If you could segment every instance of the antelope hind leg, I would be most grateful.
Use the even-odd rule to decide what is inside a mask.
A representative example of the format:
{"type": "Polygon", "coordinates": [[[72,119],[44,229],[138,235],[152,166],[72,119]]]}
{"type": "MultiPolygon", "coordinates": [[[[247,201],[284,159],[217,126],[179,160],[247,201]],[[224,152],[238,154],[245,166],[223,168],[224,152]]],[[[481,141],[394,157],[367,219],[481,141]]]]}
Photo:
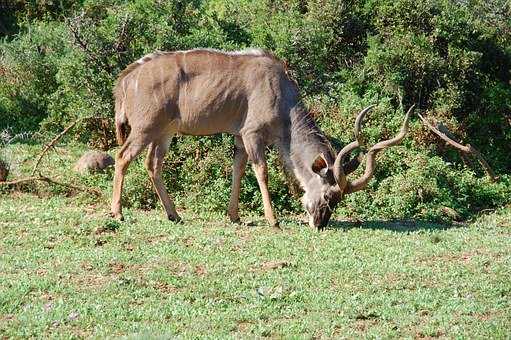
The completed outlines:
{"type": "Polygon", "coordinates": [[[164,156],[167,150],[166,144],[162,143],[151,143],[149,147],[148,153],[145,165],[154,188],[165,210],[168,219],[175,222],[179,222],[181,219],[176,211],[175,206],[166,189],[161,176],[163,161],[164,156]]]}
{"type": "Polygon", "coordinates": [[[121,200],[124,179],[126,171],[131,161],[146,147],[147,143],[142,140],[136,139],[132,139],[129,137],[117,154],[115,164],[115,171],[113,185],[113,192],[111,206],[111,215],[115,218],[122,221],[123,220],[121,200]]]}
{"type": "Polygon", "coordinates": [[[228,215],[232,223],[240,223],[239,212],[239,200],[240,192],[241,180],[245,172],[246,165],[248,156],[245,150],[241,137],[235,135],[235,144],[234,157],[232,178],[232,182],[230,200],[228,211],[228,215]]]}

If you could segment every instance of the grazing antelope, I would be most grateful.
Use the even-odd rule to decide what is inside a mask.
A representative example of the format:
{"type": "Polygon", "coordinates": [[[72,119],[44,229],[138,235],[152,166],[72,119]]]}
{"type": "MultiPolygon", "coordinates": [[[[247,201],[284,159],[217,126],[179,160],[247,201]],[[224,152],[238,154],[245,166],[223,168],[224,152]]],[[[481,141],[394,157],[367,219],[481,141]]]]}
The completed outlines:
{"type": "Polygon", "coordinates": [[[146,165],[150,178],[170,220],[177,222],[180,218],[161,178],[162,162],[172,136],[177,134],[190,135],[210,135],[220,133],[234,134],[235,146],[232,185],[228,214],[232,222],[239,221],[238,208],[241,181],[247,161],[251,161],[262,195],[265,217],[271,226],[278,225],[272,209],[267,179],[266,145],[276,145],[285,165],[296,178],[305,192],[302,202],[309,216],[309,225],[321,229],[326,226],[335,207],[344,195],[363,189],[374,173],[376,153],[401,141],[406,134],[411,108],[407,114],[400,133],[394,138],[377,144],[368,150],[366,157],[366,169],[363,176],[353,181],[347,181],[346,176],[355,170],[359,163],[357,158],[345,163],[345,159],[359,144],[359,133],[362,120],[371,107],[360,112],[355,123],[355,141],[346,146],[336,157],[330,144],[300,100],[297,85],[289,77],[282,62],[268,52],[257,49],[229,52],[206,49],[196,49],[188,51],[158,52],[146,56],[128,66],[119,76],[114,90],[116,135],[121,148],[116,157],[112,204],[112,215],[122,220],[121,203],[121,193],[126,170],[130,162],[144,149],[148,147],[146,165]]]}

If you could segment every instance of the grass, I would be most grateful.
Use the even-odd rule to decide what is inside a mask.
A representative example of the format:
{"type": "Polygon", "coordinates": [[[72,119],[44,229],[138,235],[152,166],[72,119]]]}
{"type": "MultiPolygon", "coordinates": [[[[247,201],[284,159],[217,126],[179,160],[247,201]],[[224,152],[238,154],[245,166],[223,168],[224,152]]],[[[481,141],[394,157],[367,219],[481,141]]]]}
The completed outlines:
{"type": "MultiPolygon", "coordinates": [[[[81,192],[44,183],[28,184],[19,188],[36,194],[0,190],[0,338],[51,337],[61,338],[116,337],[252,338],[256,337],[355,338],[431,337],[466,338],[510,338],[511,332],[511,206],[483,215],[468,223],[451,226],[422,221],[333,221],[330,229],[320,233],[308,229],[295,216],[281,216],[282,231],[267,227],[261,215],[243,216],[254,225],[232,225],[223,214],[206,213],[190,207],[181,212],[185,223],[176,224],[166,221],[160,208],[153,210],[126,209],[123,223],[110,219],[107,214],[112,172],[82,177],[71,172],[72,163],[83,151],[83,146],[67,145],[49,153],[41,164],[40,171],[61,182],[99,188],[103,195],[97,198],[81,192]]],[[[7,149],[14,179],[31,171],[41,145],[16,144],[7,149]]]]}
{"type": "Polygon", "coordinates": [[[367,337],[424,337],[509,338],[511,328],[511,209],[505,209],[468,224],[450,228],[423,223],[364,222],[360,225],[338,223],[324,233],[313,232],[293,219],[285,220],[281,232],[265,226],[261,217],[254,217],[256,226],[236,226],[220,215],[206,214],[199,216],[183,211],[184,224],[173,224],[163,219],[161,211],[127,211],[125,222],[119,223],[108,218],[106,204],[85,204],[60,196],[38,198],[32,195],[15,193],[0,197],[0,335],[13,338],[29,337],[182,336],[186,338],[201,337],[367,337]]]}

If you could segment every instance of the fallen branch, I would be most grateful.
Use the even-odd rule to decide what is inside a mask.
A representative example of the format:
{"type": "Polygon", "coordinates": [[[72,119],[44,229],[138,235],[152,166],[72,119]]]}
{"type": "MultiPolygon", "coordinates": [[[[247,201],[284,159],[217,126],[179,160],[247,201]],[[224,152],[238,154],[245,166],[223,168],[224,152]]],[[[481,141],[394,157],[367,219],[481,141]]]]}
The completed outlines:
{"type": "Polygon", "coordinates": [[[467,155],[469,154],[477,158],[479,162],[483,168],[488,177],[494,182],[498,180],[498,178],[490,166],[479,151],[470,144],[463,145],[451,138],[434,126],[427,120],[423,116],[419,114],[419,117],[426,126],[448,144],[450,145],[462,153],[462,155],[467,155]]]}
{"type": "Polygon", "coordinates": [[[55,144],[70,130],[80,121],[84,120],[95,119],[101,119],[101,117],[97,117],[89,116],[90,117],[85,117],[79,118],[74,121],[68,126],[60,133],[47,144],[45,146],[42,151],[38,156],[36,162],[33,169],[32,168],[31,176],[34,176],[41,161],[44,156],[48,151],[48,150],[52,148],[55,149],[55,144]]]}
{"type": "Polygon", "coordinates": [[[38,176],[33,176],[19,179],[10,181],[0,182],[0,185],[8,186],[17,185],[25,183],[34,182],[40,181],[68,188],[79,191],[85,191],[100,197],[101,193],[99,190],[85,187],[80,187],[65,183],[60,182],[45,176],[40,175],[38,176]]]}
{"type": "Polygon", "coordinates": [[[30,176],[34,176],[41,161],[43,157],[47,152],[47,151],[55,145],[57,141],[61,138],[72,128],[76,125],[78,121],[82,120],[82,118],[76,120],[67,127],[49,143],[47,144],[39,155],[37,159],[33,169],[30,176]]]}

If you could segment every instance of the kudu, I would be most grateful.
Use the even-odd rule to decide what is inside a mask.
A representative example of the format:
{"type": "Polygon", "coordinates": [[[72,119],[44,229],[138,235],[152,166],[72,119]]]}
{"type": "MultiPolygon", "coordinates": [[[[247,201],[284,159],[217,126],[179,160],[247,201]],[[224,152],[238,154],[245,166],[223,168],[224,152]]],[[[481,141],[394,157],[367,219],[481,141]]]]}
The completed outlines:
{"type": "Polygon", "coordinates": [[[355,125],[356,141],[346,146],[336,157],[327,139],[315,124],[311,115],[302,105],[296,84],[287,74],[284,64],[268,52],[257,49],[234,52],[227,52],[205,49],[196,49],[187,51],[167,52],[157,52],[146,56],[129,66],[120,74],[114,90],[116,135],[121,148],[116,157],[112,204],[112,215],[122,220],[121,205],[121,195],[124,176],[129,163],[148,145],[146,165],[150,178],[170,220],[176,221],[180,219],[161,179],[162,162],[172,136],[177,134],[190,135],[210,135],[220,133],[234,134],[235,146],[232,185],[228,214],[233,223],[239,220],[238,207],[240,184],[248,159],[252,164],[262,195],[265,217],[271,226],[278,225],[272,209],[267,180],[267,166],[265,151],[268,144],[276,146],[287,169],[295,176],[305,192],[302,202],[309,216],[310,226],[320,229],[326,226],[335,207],[345,194],[353,193],[365,187],[372,176],[375,168],[375,157],[377,152],[400,142],[405,136],[411,109],[407,114],[400,133],[394,138],[377,144],[368,150],[366,157],[366,169],[361,178],[349,182],[345,177],[359,165],[357,158],[345,163],[345,158],[360,145],[359,138],[360,124],[370,107],[365,109],[358,115],[355,125]]]}

